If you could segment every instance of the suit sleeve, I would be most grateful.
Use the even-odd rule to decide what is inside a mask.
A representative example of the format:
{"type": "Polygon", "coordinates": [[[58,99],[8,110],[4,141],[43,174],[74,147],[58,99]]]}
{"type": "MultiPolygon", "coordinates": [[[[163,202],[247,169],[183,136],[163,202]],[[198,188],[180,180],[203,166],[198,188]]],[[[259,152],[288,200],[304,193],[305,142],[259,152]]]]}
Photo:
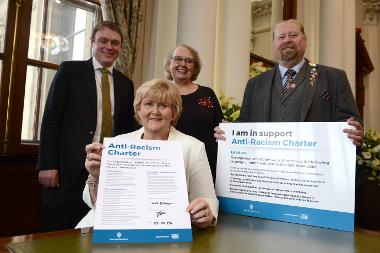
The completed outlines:
{"type": "Polygon", "coordinates": [[[117,114],[115,116],[115,136],[131,132],[137,129],[137,125],[134,119],[134,111],[133,107],[134,95],[134,87],[133,82],[119,71],[115,70],[114,80],[115,98],[115,114],[117,110],[117,114]]]}
{"type": "Polygon", "coordinates": [[[85,203],[91,208],[93,209],[96,207],[92,204],[91,197],[89,190],[89,187],[87,183],[86,182],[84,189],[82,193],[82,198],[85,203]]]}
{"type": "Polygon", "coordinates": [[[344,71],[340,70],[337,77],[336,103],[335,108],[335,121],[346,121],[348,118],[353,117],[363,125],[361,117],[356,105],[350,86],[346,73],[344,71]]]}
{"type": "Polygon", "coordinates": [[[127,132],[131,132],[136,130],[140,128],[140,127],[137,122],[134,118],[134,109],[133,105],[134,99],[134,85],[132,81],[130,79],[130,85],[129,94],[131,94],[131,97],[129,101],[127,102],[129,103],[128,106],[129,107],[128,111],[130,112],[128,125],[127,128],[128,129],[127,132]]]}
{"type": "Polygon", "coordinates": [[[243,100],[242,104],[239,119],[238,117],[237,122],[249,122],[253,121],[250,119],[251,112],[250,111],[252,99],[252,97],[251,92],[252,94],[253,79],[250,79],[247,83],[244,93],[243,100]]]}
{"type": "Polygon", "coordinates": [[[191,145],[189,161],[189,202],[197,198],[201,198],[207,202],[216,220],[218,216],[218,207],[219,203],[215,193],[213,181],[210,168],[207,157],[205,149],[204,144],[200,142],[192,142],[191,145]]]}
{"type": "Polygon", "coordinates": [[[41,127],[39,153],[39,157],[37,169],[41,170],[58,169],[59,162],[59,148],[61,121],[65,106],[65,101],[68,94],[69,76],[67,66],[64,61],[60,66],[51,84],[46,102],[41,127]]]}

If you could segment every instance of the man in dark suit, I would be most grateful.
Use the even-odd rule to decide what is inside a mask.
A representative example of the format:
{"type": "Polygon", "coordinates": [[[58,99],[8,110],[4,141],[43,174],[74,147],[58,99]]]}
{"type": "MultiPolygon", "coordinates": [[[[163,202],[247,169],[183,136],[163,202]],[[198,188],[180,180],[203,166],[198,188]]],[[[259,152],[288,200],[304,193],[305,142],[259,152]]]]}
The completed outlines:
{"type": "Polygon", "coordinates": [[[119,135],[134,130],[133,108],[134,90],[132,81],[113,67],[115,61],[118,57],[122,42],[122,35],[117,25],[112,22],[102,22],[94,27],[91,39],[93,58],[86,61],[73,61],[63,62],[60,66],[51,85],[46,103],[41,127],[39,160],[37,167],[39,171],[39,180],[43,187],[43,222],[42,229],[46,231],[73,228],[89,210],[87,206],[82,199],[82,193],[88,174],[84,168],[85,156],[85,146],[95,141],[99,142],[103,137],[119,135]],[[106,127],[102,124],[103,117],[108,114],[110,124],[106,127]],[[106,103],[101,97],[105,93],[110,94],[105,96],[109,97],[106,103]],[[105,110],[103,105],[108,104],[108,113],[105,110]],[[106,93],[101,87],[109,87],[106,93]],[[107,86],[103,85],[103,80],[107,80],[107,86]],[[105,128],[109,129],[108,133],[103,132],[105,128]]]}
{"type": "MultiPolygon", "coordinates": [[[[354,100],[346,74],[343,70],[311,63],[304,57],[306,46],[306,39],[303,26],[296,20],[288,20],[278,23],[275,27],[273,37],[273,51],[278,63],[274,68],[248,81],[245,91],[240,116],[238,122],[327,122],[346,121],[356,129],[345,129],[344,131],[356,146],[360,146],[362,141],[362,121],[354,100]]],[[[216,139],[224,139],[222,131],[217,126],[215,135],[216,139]]]]}

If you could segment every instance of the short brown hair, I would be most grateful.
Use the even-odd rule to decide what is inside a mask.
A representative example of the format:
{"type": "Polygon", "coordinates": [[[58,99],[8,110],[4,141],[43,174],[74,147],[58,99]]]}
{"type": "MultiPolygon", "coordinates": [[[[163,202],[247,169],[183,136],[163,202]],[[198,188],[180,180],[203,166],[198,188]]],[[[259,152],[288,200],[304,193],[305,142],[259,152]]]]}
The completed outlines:
{"type": "Polygon", "coordinates": [[[161,79],[153,79],[146,82],[141,85],[136,91],[134,102],[135,119],[141,124],[141,120],[137,112],[141,105],[142,100],[147,97],[151,96],[159,101],[164,102],[170,102],[173,114],[173,119],[170,125],[176,126],[178,120],[182,111],[182,101],[181,97],[180,92],[177,86],[171,82],[167,80],[161,79]]]}
{"type": "Polygon", "coordinates": [[[117,32],[120,36],[121,40],[121,44],[123,41],[123,36],[121,31],[119,27],[115,22],[109,21],[103,21],[95,25],[95,26],[92,31],[91,38],[92,42],[95,38],[95,36],[97,32],[104,29],[104,28],[108,28],[113,31],[117,32]]]}
{"type": "Polygon", "coordinates": [[[287,19],[289,20],[284,20],[279,22],[275,24],[273,31],[273,39],[275,34],[275,30],[276,28],[279,24],[288,23],[292,23],[298,25],[302,34],[306,37],[304,30],[304,25],[303,27],[302,23],[295,19],[287,19]]]}
{"type": "Polygon", "coordinates": [[[165,69],[165,77],[170,80],[173,80],[173,78],[170,72],[169,68],[170,62],[173,56],[173,54],[176,48],[181,47],[181,46],[187,48],[190,52],[194,59],[194,72],[191,78],[191,82],[192,81],[196,80],[201,70],[202,65],[201,60],[199,56],[199,53],[195,49],[188,45],[184,44],[181,44],[170,50],[166,57],[164,65],[165,69]]]}

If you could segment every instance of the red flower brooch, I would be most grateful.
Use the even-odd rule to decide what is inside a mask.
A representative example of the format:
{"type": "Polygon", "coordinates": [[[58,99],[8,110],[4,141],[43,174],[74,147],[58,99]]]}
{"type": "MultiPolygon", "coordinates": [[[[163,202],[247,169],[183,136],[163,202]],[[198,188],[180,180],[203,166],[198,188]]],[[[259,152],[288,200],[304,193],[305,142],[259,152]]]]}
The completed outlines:
{"type": "Polygon", "coordinates": [[[197,101],[200,106],[206,108],[213,108],[213,103],[210,99],[210,97],[205,97],[198,99],[198,101],[197,101]]]}

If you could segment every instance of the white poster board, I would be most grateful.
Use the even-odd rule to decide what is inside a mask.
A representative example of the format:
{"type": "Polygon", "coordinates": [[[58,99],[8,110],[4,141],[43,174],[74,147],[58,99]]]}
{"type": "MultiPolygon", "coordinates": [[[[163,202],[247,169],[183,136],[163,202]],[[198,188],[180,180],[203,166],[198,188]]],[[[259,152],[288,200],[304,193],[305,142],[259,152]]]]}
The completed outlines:
{"type": "Polygon", "coordinates": [[[226,141],[219,141],[216,183],[216,190],[220,203],[220,210],[238,214],[317,226],[349,231],[354,231],[355,169],[356,149],[352,142],[342,130],[350,127],[344,122],[327,122],[308,123],[301,123],[221,123],[220,127],[225,133],[226,141]]]}

